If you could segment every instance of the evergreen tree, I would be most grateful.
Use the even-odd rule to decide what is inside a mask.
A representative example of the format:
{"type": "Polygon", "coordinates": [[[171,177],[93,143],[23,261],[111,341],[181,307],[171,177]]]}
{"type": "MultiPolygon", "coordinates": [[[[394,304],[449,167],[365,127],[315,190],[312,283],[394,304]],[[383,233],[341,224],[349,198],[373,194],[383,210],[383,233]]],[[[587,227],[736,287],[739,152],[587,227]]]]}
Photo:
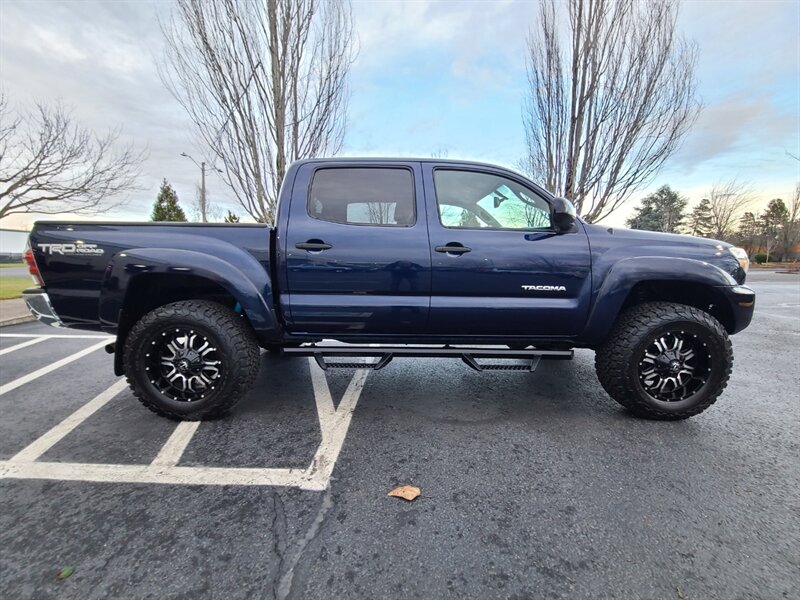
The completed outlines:
{"type": "Polygon", "coordinates": [[[769,203],[766,210],[761,217],[763,224],[765,233],[770,234],[776,234],[789,217],[789,212],[782,199],[772,199],[769,203]]]}
{"type": "Polygon", "coordinates": [[[231,224],[240,222],[240,217],[233,213],[232,211],[228,210],[228,214],[224,217],[224,222],[227,223],[231,223],[231,224]]]}
{"type": "Polygon", "coordinates": [[[187,220],[184,212],[178,203],[178,198],[176,192],[165,178],[162,183],[158,196],[154,204],[151,216],[151,221],[161,221],[186,222],[187,220]]]}
{"type": "Polygon", "coordinates": [[[758,239],[760,232],[760,225],[759,220],[753,212],[745,212],[740,220],[737,234],[738,240],[741,245],[749,254],[758,248],[758,239]]]}
{"type": "Polygon", "coordinates": [[[769,202],[766,210],[761,216],[760,222],[761,224],[762,244],[767,254],[767,260],[769,260],[769,256],[779,244],[782,230],[785,225],[789,220],[789,212],[785,204],[782,199],[774,199],[769,202]]]}
{"type": "Polygon", "coordinates": [[[639,229],[664,232],[677,232],[684,217],[684,213],[687,203],[687,199],[671,189],[668,185],[664,185],[642,200],[642,205],[636,209],[636,213],[627,222],[628,226],[635,229],[639,229]]]}
{"type": "Polygon", "coordinates": [[[688,233],[693,236],[706,237],[710,234],[712,227],[713,216],[712,216],[710,200],[708,198],[704,198],[695,206],[690,214],[686,223],[686,228],[688,233]]]}

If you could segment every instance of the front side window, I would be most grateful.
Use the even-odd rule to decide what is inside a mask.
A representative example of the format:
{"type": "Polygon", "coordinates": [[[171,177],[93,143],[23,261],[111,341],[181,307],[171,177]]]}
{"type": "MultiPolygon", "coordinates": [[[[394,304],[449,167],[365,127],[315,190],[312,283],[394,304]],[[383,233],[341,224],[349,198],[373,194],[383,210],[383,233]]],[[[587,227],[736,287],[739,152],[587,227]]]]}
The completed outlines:
{"type": "Polygon", "coordinates": [[[505,177],[484,173],[443,169],[437,169],[434,174],[437,201],[441,224],[448,228],[532,230],[531,229],[551,229],[550,208],[546,201],[529,189],[505,177]]]}
{"type": "Polygon", "coordinates": [[[314,175],[309,195],[308,206],[309,215],[317,219],[338,223],[358,225],[404,226],[413,226],[416,220],[414,201],[413,177],[409,170],[401,168],[327,168],[318,170],[314,175]]]}

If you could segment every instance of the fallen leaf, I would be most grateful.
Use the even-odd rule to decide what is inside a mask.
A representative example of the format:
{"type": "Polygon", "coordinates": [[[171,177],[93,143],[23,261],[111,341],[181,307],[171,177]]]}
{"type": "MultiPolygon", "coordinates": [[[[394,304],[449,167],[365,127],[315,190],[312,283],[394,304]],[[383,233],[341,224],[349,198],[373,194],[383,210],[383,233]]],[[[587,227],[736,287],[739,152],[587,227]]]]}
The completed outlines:
{"type": "Polygon", "coordinates": [[[685,599],[686,597],[683,591],[678,587],[677,589],[676,587],[677,594],[680,599],[685,599]]]}
{"type": "Polygon", "coordinates": [[[389,492],[387,496],[393,497],[397,497],[402,498],[408,501],[412,501],[416,498],[421,495],[421,489],[415,486],[405,485],[406,486],[401,486],[394,489],[389,492]]]}
{"type": "Polygon", "coordinates": [[[61,580],[65,579],[71,576],[75,572],[75,567],[69,566],[61,569],[56,577],[61,580]]]}

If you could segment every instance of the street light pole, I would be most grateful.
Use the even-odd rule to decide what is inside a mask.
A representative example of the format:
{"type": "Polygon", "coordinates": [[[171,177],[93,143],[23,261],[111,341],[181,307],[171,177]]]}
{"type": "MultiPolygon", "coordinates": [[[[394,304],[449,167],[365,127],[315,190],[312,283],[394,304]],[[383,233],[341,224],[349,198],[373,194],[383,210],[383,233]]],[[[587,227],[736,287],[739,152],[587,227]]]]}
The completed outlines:
{"type": "MultiPolygon", "coordinates": [[[[204,161],[198,164],[196,160],[191,156],[184,152],[180,156],[188,158],[198,166],[201,170],[200,202],[199,203],[201,222],[206,223],[208,222],[207,217],[206,186],[206,181],[205,177],[206,169],[206,162],[204,161]]],[[[217,171],[221,172],[218,168],[217,171]]]]}
{"type": "Polygon", "coordinates": [[[201,196],[200,205],[201,219],[203,223],[207,223],[206,204],[206,194],[205,171],[206,164],[204,160],[201,164],[201,196]]]}

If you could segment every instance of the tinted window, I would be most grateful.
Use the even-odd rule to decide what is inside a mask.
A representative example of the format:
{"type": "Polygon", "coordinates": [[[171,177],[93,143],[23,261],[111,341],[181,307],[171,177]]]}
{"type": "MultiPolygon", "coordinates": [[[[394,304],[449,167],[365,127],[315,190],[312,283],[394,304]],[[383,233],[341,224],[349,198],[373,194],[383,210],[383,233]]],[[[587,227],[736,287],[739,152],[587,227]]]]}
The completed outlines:
{"type": "Polygon", "coordinates": [[[479,228],[524,230],[537,229],[547,229],[551,228],[550,209],[546,201],[529,189],[507,178],[491,174],[466,171],[437,169],[434,174],[436,192],[440,221],[444,227],[474,229],[479,228]]]}
{"type": "Polygon", "coordinates": [[[415,222],[415,214],[413,180],[411,172],[407,169],[391,168],[331,168],[317,170],[313,177],[308,204],[309,215],[322,220],[347,224],[367,224],[387,226],[412,226],[415,222]]]}

